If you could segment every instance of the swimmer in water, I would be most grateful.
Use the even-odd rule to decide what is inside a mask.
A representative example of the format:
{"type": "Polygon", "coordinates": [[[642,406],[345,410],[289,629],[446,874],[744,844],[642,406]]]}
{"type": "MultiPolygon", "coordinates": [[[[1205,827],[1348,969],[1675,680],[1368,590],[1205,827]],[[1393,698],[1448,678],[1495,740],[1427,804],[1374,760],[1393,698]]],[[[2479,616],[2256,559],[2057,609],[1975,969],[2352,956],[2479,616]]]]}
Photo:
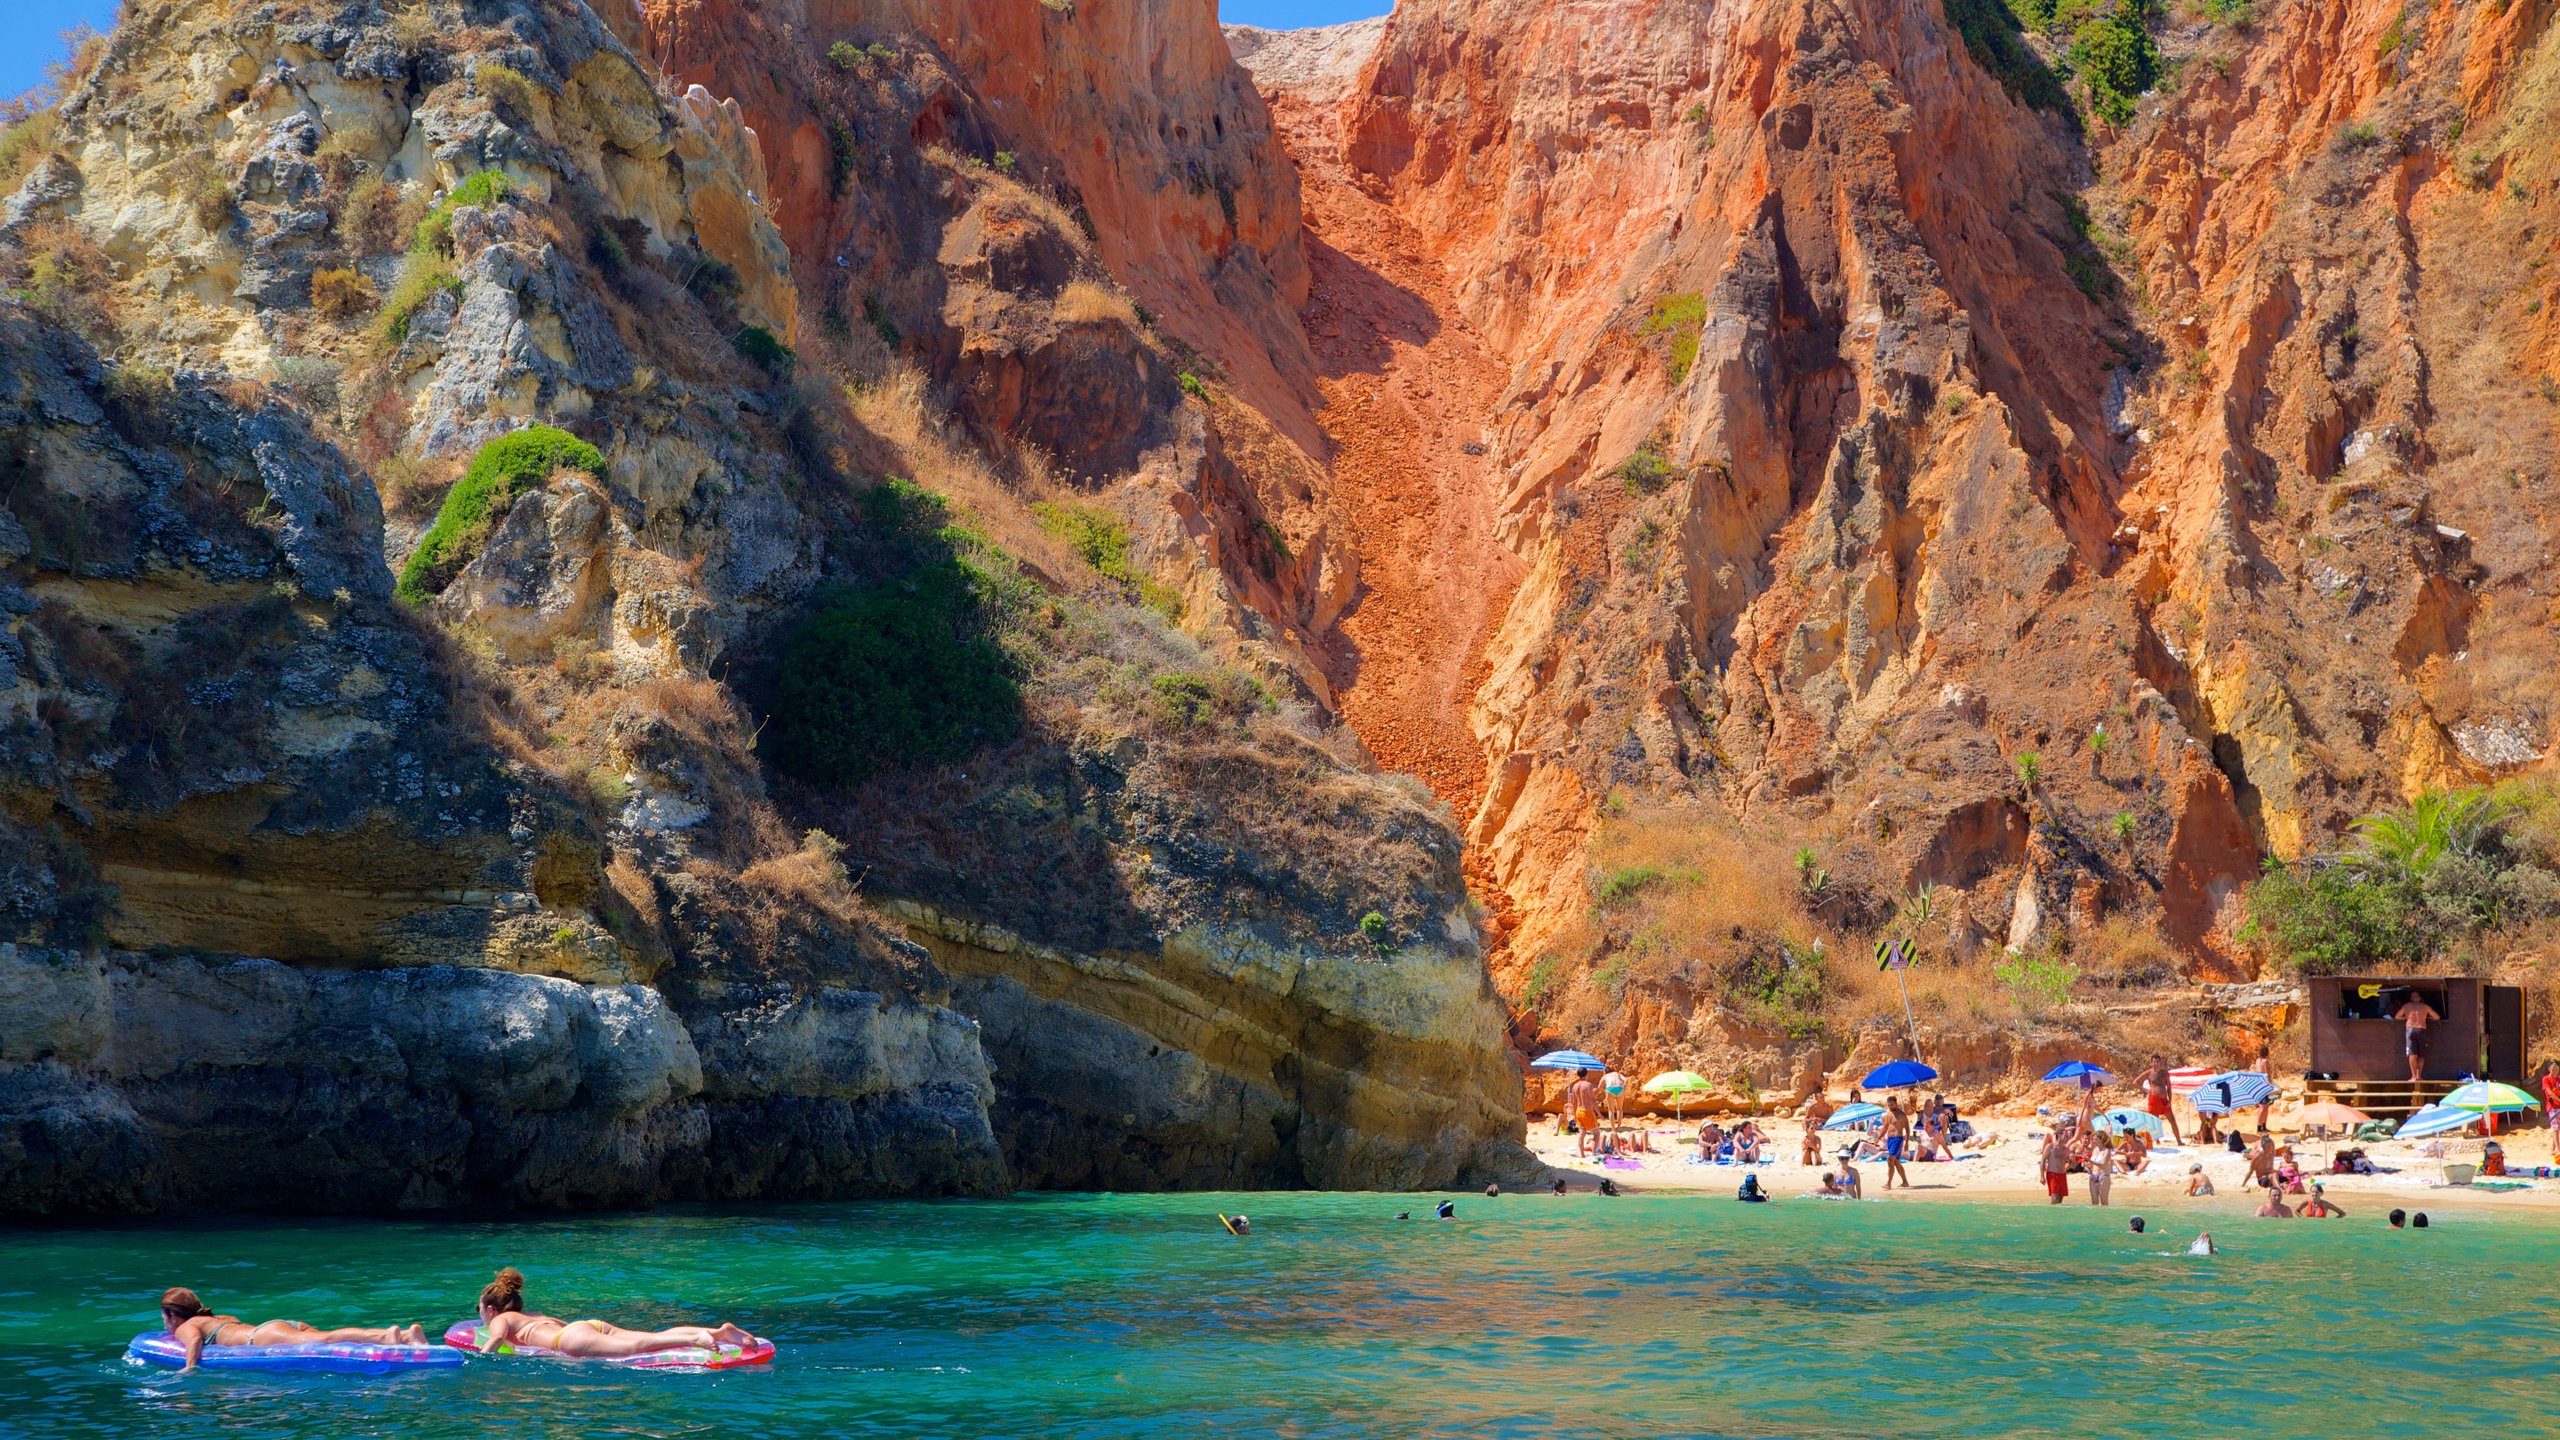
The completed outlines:
{"type": "Polygon", "coordinates": [[[1599,1181],[1598,1193],[1605,1196],[1616,1196],[1621,1193],[1614,1179],[1605,1176],[1599,1181]]]}
{"type": "Polygon", "coordinates": [[[512,1266],[501,1269],[481,1293],[477,1312],[488,1328],[487,1350],[510,1345],[585,1358],[620,1358],[675,1349],[745,1347],[759,1343],[757,1338],[730,1322],[712,1326],[682,1326],[654,1331],[628,1330],[596,1318],[565,1322],[550,1316],[525,1311],[523,1301],[524,1276],[512,1266]]]}
{"type": "Polygon", "coordinates": [[[1435,1219],[1455,1219],[1454,1202],[1446,1200],[1439,1202],[1435,1210],[1435,1219]]]}
{"type": "Polygon", "coordinates": [[[2130,1233],[2138,1235],[2145,1233],[2146,1227],[2145,1218],[2137,1215],[2131,1218],[2128,1226],[2130,1233]]]}
{"type": "Polygon", "coordinates": [[[195,1369],[206,1346],[269,1346],[338,1343],[356,1343],[395,1346],[429,1344],[423,1326],[351,1327],[323,1330],[298,1321],[274,1319],[252,1327],[235,1316],[213,1313],[190,1288],[172,1287],[161,1296],[160,1311],[166,1331],[185,1345],[185,1369],[195,1369]]]}
{"type": "Polygon", "coordinates": [[[1552,1183],[1552,1193],[1557,1196],[1563,1196],[1569,1193],[1569,1186],[1565,1179],[1558,1177],[1552,1183]]]}
{"type": "Polygon", "coordinates": [[[1229,1233],[1240,1236],[1250,1234],[1250,1218],[1242,1214],[1229,1217],[1222,1214],[1219,1218],[1229,1233]]]}
{"type": "Polygon", "coordinates": [[[2191,1256],[2212,1256],[2218,1254],[2218,1250],[2211,1238],[2209,1232],[2200,1232],[2198,1236],[2192,1241],[2186,1253],[2191,1256]]]}

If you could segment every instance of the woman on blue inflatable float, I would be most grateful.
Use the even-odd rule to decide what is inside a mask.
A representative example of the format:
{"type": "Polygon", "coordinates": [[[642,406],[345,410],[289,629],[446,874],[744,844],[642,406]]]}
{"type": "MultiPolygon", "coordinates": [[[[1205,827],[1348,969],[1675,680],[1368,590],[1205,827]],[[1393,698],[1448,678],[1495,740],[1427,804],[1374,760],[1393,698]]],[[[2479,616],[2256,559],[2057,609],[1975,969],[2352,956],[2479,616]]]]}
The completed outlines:
{"type": "Polygon", "coordinates": [[[504,1348],[591,1359],[628,1360],[657,1352],[687,1350],[770,1353],[770,1347],[735,1324],[682,1326],[656,1331],[628,1330],[596,1318],[564,1322],[554,1317],[525,1311],[523,1298],[524,1276],[512,1266],[501,1269],[480,1296],[478,1313],[487,1330],[476,1347],[492,1353],[504,1348]]]}
{"type": "Polygon", "coordinates": [[[236,1316],[213,1313],[190,1288],[174,1287],[164,1292],[159,1305],[167,1333],[184,1347],[185,1369],[196,1368],[205,1347],[298,1346],[347,1343],[395,1346],[418,1346],[428,1344],[424,1326],[350,1327],[322,1330],[299,1321],[271,1320],[253,1327],[236,1316]]]}

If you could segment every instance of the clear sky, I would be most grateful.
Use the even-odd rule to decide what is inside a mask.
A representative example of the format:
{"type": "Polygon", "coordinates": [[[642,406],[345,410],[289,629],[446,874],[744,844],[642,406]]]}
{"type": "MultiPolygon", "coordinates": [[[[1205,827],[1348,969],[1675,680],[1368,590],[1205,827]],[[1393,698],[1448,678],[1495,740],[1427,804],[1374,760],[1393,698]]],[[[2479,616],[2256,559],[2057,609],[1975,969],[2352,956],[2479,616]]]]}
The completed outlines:
{"type": "Polygon", "coordinates": [[[43,81],[45,65],[62,56],[61,33],[82,21],[102,31],[110,27],[118,0],[0,0],[0,97],[16,96],[43,81]]]}
{"type": "Polygon", "coordinates": [[[1273,28],[1294,28],[1334,24],[1386,14],[1391,8],[1391,0],[1220,0],[1220,17],[1225,22],[1273,28]]]}
{"type": "MultiPolygon", "coordinates": [[[[60,33],[81,21],[103,30],[110,26],[117,0],[0,0],[0,97],[19,94],[42,81],[45,64],[61,56],[60,33]]],[[[1229,22],[1285,28],[1332,24],[1387,13],[1392,0],[1220,0],[1221,18],[1229,22]]]]}

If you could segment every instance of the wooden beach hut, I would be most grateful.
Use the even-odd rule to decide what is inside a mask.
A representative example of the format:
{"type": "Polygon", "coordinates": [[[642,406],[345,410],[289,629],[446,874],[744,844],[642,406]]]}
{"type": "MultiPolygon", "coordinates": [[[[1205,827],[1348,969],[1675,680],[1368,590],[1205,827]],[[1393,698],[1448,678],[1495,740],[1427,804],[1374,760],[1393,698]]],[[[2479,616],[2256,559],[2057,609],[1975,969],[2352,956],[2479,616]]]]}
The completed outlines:
{"type": "Polygon", "coordinates": [[[2522,1085],[2527,1081],[2525,993],[2518,987],[2494,985],[2475,977],[2339,977],[2313,977],[2308,983],[2310,1089],[2376,1115],[2401,1116],[2450,1091],[2466,1077],[2474,1076],[2522,1085]],[[2413,993],[2424,1000],[2443,1017],[2433,1025],[2420,1081],[2412,1086],[2403,1049],[2403,1027],[2393,1016],[2413,993]]]}

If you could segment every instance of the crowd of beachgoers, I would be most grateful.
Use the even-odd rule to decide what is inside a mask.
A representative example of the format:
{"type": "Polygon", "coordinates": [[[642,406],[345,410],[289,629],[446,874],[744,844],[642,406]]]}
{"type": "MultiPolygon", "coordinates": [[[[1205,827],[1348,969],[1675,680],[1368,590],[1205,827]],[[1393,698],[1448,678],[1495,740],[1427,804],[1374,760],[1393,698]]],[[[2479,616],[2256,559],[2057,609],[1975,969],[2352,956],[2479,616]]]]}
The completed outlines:
{"type": "MultiPolygon", "coordinates": [[[[1697,1122],[1628,1115],[1632,1087],[1624,1075],[1582,1052],[1556,1052],[1563,1060],[1541,1065],[1570,1075],[1557,1112],[1532,1120],[1532,1150],[1566,1176],[1565,1189],[1733,1189],[1739,1199],[1761,1200],[1782,1189],[1812,1198],[1865,1200],[1896,1193],[1942,1198],[2040,1197],[2048,1204],[2113,1205],[2120,1194],[2198,1202],[2252,1199],[2261,1218],[2337,1218],[2358,1195],[2560,1204],[2560,1163],[2560,1152],[2546,1165],[2510,1162],[2498,1128],[2560,1118],[2560,1064],[2547,1064],[2536,1078],[2540,1095],[2484,1082],[2463,1087],[2403,1120],[2379,1119],[2330,1099],[2281,1086],[2266,1069],[2220,1073],[2155,1057],[2128,1081],[2091,1062],[2066,1062],[2044,1078],[2049,1104],[2006,1104],[2006,1114],[1969,1114],[1944,1092],[1922,1089],[1937,1074],[1917,1062],[1893,1062],[1857,1085],[1740,1115],[1728,1103],[1697,1122]]],[[[1684,1087],[1672,1072],[1640,1088],[1676,1102],[1684,1087]]]]}

